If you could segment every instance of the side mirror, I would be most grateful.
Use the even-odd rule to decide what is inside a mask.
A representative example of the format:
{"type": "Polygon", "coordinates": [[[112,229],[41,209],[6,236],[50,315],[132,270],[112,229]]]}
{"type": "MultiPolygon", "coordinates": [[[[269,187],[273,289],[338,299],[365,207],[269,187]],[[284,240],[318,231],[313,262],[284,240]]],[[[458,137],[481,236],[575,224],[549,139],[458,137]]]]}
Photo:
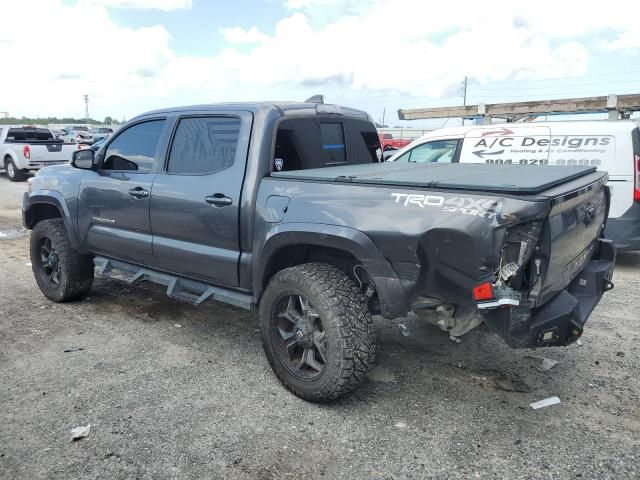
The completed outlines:
{"type": "Polygon", "coordinates": [[[79,150],[75,151],[72,156],[71,165],[76,168],[89,170],[93,169],[94,165],[95,152],[89,148],[79,150]]]}

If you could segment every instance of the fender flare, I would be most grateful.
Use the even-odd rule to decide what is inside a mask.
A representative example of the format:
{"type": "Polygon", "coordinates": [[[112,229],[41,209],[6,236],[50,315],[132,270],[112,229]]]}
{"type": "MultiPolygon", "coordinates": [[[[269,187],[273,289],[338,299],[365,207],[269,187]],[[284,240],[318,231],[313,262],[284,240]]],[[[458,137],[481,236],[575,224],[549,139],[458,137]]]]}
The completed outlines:
{"type": "Polygon", "coordinates": [[[32,213],[33,209],[36,205],[46,204],[54,206],[57,209],[64,224],[70,241],[76,250],[80,250],[80,243],[66,202],[62,194],[56,191],[48,190],[36,190],[30,193],[26,192],[23,198],[23,223],[25,228],[32,229],[35,225],[32,213]]]}
{"type": "Polygon", "coordinates": [[[303,223],[286,223],[276,225],[268,231],[260,249],[254,257],[253,280],[253,292],[258,301],[263,291],[263,279],[266,268],[274,254],[287,246],[304,245],[314,245],[334,248],[348,252],[358,260],[366,270],[369,277],[373,282],[379,298],[383,315],[388,318],[395,318],[405,315],[408,310],[408,299],[400,280],[389,261],[384,257],[371,239],[359,230],[343,226],[325,224],[303,223]]]}

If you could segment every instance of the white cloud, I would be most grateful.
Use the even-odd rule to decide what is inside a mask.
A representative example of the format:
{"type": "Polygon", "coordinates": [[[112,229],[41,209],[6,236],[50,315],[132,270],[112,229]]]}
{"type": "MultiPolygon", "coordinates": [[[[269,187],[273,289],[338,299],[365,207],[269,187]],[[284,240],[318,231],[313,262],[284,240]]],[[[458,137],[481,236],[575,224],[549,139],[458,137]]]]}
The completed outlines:
{"type": "Polygon", "coordinates": [[[116,8],[128,9],[149,10],[154,9],[168,11],[183,9],[190,9],[192,6],[192,0],[85,0],[90,3],[101,6],[116,8]]]}
{"type": "Polygon", "coordinates": [[[60,0],[32,0],[33,15],[29,16],[29,35],[24,35],[24,9],[12,2],[3,7],[3,28],[0,32],[0,69],[3,73],[0,111],[28,115],[81,115],[83,110],[82,94],[89,93],[91,111],[99,115],[131,115],[147,109],[185,103],[201,103],[226,100],[275,99],[302,99],[313,93],[326,93],[330,99],[359,98],[366,109],[379,97],[380,108],[391,95],[407,106],[407,99],[418,98],[421,102],[450,95],[465,75],[484,83],[503,80],[553,78],[585,74],[590,61],[603,50],[626,50],[637,58],[640,52],[635,24],[640,16],[640,2],[609,0],[607,9],[625,15],[604,15],[583,3],[540,0],[534,3],[499,0],[490,3],[467,0],[434,3],[421,0],[286,0],[287,15],[269,28],[271,35],[256,27],[231,26],[219,30],[226,44],[210,55],[181,55],[173,51],[171,33],[162,25],[126,29],[113,22],[106,5],[124,7],[188,8],[190,0],[92,0],[69,4],[60,0]],[[99,56],[92,55],[97,44],[99,56]]]}
{"type": "Polygon", "coordinates": [[[232,44],[250,44],[261,43],[269,39],[267,35],[259,31],[256,26],[254,26],[248,29],[244,29],[240,27],[224,28],[220,30],[221,33],[226,41],[232,44]]]}

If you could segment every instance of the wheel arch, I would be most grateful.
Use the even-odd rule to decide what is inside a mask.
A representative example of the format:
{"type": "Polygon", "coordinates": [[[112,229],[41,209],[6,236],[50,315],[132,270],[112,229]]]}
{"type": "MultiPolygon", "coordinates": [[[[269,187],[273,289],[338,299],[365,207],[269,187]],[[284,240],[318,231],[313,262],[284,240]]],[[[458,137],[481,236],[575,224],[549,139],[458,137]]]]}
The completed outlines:
{"type": "Polygon", "coordinates": [[[259,300],[268,282],[273,275],[284,268],[312,261],[323,261],[337,267],[353,278],[353,266],[361,264],[379,297],[381,310],[384,317],[393,318],[405,314],[408,308],[405,292],[395,271],[370,238],[358,230],[349,227],[322,224],[291,223],[278,225],[270,230],[256,258],[253,275],[253,288],[255,299],[259,300]]]}
{"type": "Polygon", "coordinates": [[[23,223],[26,228],[33,229],[37,223],[47,219],[58,218],[62,220],[67,231],[68,237],[74,248],[79,249],[80,245],[71,217],[68,207],[64,198],[59,192],[45,192],[35,191],[30,194],[26,193],[23,205],[23,223]]]}

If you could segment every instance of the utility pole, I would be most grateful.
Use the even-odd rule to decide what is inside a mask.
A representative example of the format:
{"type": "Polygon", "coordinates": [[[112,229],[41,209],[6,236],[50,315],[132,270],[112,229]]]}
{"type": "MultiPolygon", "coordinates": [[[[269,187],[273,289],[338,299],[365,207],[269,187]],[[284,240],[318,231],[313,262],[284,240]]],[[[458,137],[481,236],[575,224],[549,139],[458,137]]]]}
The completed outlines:
{"type": "Polygon", "coordinates": [[[463,106],[466,106],[467,100],[467,88],[468,78],[469,77],[465,76],[463,82],[463,90],[462,94],[463,98],[463,106]]]}
{"type": "Polygon", "coordinates": [[[383,107],[382,119],[381,124],[382,125],[384,126],[385,124],[385,119],[386,107],[383,107]]]}
{"type": "Polygon", "coordinates": [[[89,116],[89,108],[88,106],[89,102],[89,98],[88,94],[84,94],[86,95],[83,95],[85,104],[85,122],[89,123],[88,122],[89,116]]]}
{"type": "MultiPolygon", "coordinates": [[[[468,80],[467,76],[465,76],[463,82],[463,90],[462,94],[463,98],[463,106],[465,106],[466,108],[467,100],[467,86],[468,80]]],[[[465,121],[464,117],[462,117],[462,124],[464,127],[464,121],[465,121]]]]}

